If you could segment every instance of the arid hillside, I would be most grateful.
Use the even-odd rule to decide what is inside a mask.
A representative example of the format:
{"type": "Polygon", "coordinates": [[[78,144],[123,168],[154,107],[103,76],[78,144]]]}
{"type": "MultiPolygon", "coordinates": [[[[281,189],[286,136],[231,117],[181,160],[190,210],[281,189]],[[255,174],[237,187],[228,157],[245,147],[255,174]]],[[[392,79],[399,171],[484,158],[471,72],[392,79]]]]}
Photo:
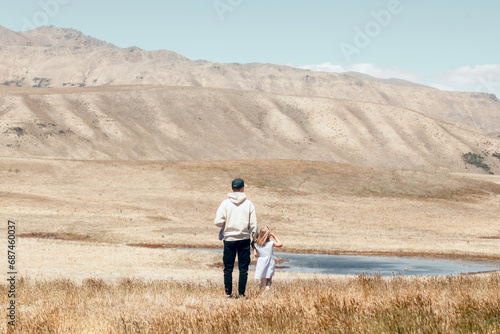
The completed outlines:
{"type": "Polygon", "coordinates": [[[0,85],[23,87],[79,87],[121,85],[154,85],[212,87],[240,90],[269,92],[284,95],[313,96],[384,104],[414,110],[438,119],[466,124],[494,136],[500,135],[500,102],[493,94],[446,92],[400,80],[383,80],[356,73],[341,74],[317,72],[270,64],[223,64],[200,60],[193,61],[172,51],[163,50],[147,51],[134,47],[124,49],[85,35],[78,31],[50,26],[19,33],[0,27],[0,85]]]}
{"type": "Polygon", "coordinates": [[[44,88],[17,88],[5,87],[0,89],[0,155],[11,157],[36,157],[93,160],[233,160],[278,159],[327,161],[369,166],[429,170],[486,172],[463,162],[463,154],[470,152],[481,154],[493,173],[500,173],[500,159],[494,156],[500,152],[500,138],[492,137],[467,126],[440,121],[411,110],[381,104],[314,97],[287,96],[267,93],[210,88],[151,86],[140,86],[50,89],[44,88]]]}

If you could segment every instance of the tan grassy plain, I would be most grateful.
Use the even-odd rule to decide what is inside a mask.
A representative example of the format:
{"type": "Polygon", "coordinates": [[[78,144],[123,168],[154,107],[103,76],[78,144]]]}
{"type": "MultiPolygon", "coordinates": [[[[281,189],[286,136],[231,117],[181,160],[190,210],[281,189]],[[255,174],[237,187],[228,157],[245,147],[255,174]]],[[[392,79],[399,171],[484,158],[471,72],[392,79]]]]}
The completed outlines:
{"type": "MultiPolygon", "coordinates": [[[[454,301],[444,301],[459,284],[466,284],[468,291],[477,285],[485,287],[484,295],[491,295],[491,286],[499,283],[496,275],[477,276],[478,281],[435,283],[428,296],[415,291],[425,288],[426,280],[394,281],[375,281],[375,294],[368,294],[360,278],[285,273],[279,272],[276,278],[276,298],[258,300],[257,290],[250,273],[249,288],[250,304],[222,299],[221,254],[184,251],[183,247],[221,247],[213,221],[217,207],[226,196],[232,178],[241,177],[247,182],[246,193],[256,206],[259,224],[271,226],[284,242],[284,251],[350,254],[390,254],[436,256],[500,258],[499,185],[497,176],[473,176],[363,167],[333,163],[297,161],[135,162],[5,158],[0,160],[2,234],[6,236],[6,220],[16,221],[18,269],[23,280],[19,285],[19,332],[156,332],[160,329],[191,328],[196,332],[232,332],[235,328],[244,332],[278,332],[285,330],[298,333],[309,327],[325,333],[330,328],[386,332],[401,322],[393,319],[386,324],[380,317],[398,317],[398,304],[410,312],[401,315],[410,329],[423,324],[418,318],[423,311],[433,314],[445,333],[466,320],[454,316],[478,301],[488,309],[498,306],[498,296],[491,299],[461,295],[454,301]],[[389,295],[395,284],[412,285],[409,295],[389,295]],[[238,312],[256,320],[259,314],[272,311],[265,324],[243,320],[238,312]],[[304,314],[304,320],[292,327],[295,314],[304,314]],[[342,317],[336,320],[326,315],[340,309],[342,317]],[[136,246],[140,245],[173,247],[177,249],[158,249],[136,246]],[[355,296],[342,292],[351,287],[356,290],[355,296]],[[305,289],[316,291],[306,298],[305,289]],[[356,318],[353,310],[363,310],[356,318]],[[178,327],[187,323],[192,327],[178,327]]],[[[484,320],[483,329],[491,328],[487,319],[499,316],[481,313],[466,326],[475,326],[484,320]]]]}
{"type": "Polygon", "coordinates": [[[0,200],[3,220],[14,220],[17,226],[20,272],[39,277],[119,278],[126,274],[132,277],[154,276],[158,278],[181,277],[184,269],[200,270],[204,276],[218,260],[214,254],[195,254],[127,246],[136,244],[159,245],[178,247],[221,247],[213,221],[217,207],[226,196],[232,177],[242,177],[247,181],[246,193],[256,206],[259,224],[271,226],[285,243],[284,250],[326,253],[420,254],[432,256],[463,256],[500,258],[499,186],[497,176],[479,179],[458,175],[371,168],[331,163],[287,161],[192,162],[108,162],[18,159],[1,159],[0,164],[1,195],[0,200]]]}

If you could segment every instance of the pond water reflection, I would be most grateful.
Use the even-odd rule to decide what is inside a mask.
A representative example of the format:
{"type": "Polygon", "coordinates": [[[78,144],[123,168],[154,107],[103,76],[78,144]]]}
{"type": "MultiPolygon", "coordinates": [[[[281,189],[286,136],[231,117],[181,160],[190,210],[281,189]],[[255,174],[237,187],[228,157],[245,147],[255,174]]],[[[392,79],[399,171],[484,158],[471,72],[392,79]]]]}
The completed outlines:
{"type": "Polygon", "coordinates": [[[297,254],[277,252],[274,256],[290,261],[276,265],[283,268],[282,270],[293,272],[331,274],[350,275],[367,274],[372,275],[379,274],[383,276],[399,275],[434,276],[456,275],[463,273],[473,273],[500,270],[500,262],[474,260],[476,261],[453,259],[436,259],[426,258],[404,257],[370,256],[352,255],[297,254]]]}
{"type": "MultiPolygon", "coordinates": [[[[479,260],[422,258],[414,257],[346,255],[335,255],[300,253],[275,252],[275,257],[286,260],[286,262],[276,264],[276,271],[283,271],[301,273],[333,274],[340,275],[358,275],[360,274],[390,276],[394,275],[417,276],[437,276],[456,275],[464,273],[474,273],[500,270],[500,261],[484,260],[479,260]]],[[[222,253],[222,249],[179,249],[179,251],[186,251],[211,252],[222,253]]],[[[250,266],[250,270],[254,270],[256,266],[250,266]]]]}

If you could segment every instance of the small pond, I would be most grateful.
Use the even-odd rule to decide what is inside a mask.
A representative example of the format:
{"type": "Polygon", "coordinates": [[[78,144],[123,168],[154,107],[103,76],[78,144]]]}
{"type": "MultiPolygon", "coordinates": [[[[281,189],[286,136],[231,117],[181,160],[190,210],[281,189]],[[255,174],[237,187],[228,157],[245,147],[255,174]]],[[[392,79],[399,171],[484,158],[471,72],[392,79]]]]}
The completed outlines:
{"type": "MultiPolygon", "coordinates": [[[[300,253],[275,252],[275,257],[287,260],[284,262],[276,264],[276,271],[283,271],[301,273],[331,274],[342,275],[358,275],[360,274],[390,276],[394,275],[417,276],[437,276],[456,275],[464,273],[474,273],[500,270],[500,261],[484,260],[472,260],[433,258],[385,256],[341,255],[335,255],[300,253]]],[[[184,249],[178,248],[179,251],[186,251],[211,252],[222,253],[222,249],[184,249]]],[[[256,266],[250,266],[250,270],[254,270],[256,266]]]]}
{"type": "Polygon", "coordinates": [[[438,276],[455,275],[463,273],[473,273],[500,270],[500,262],[485,261],[479,260],[439,259],[410,257],[402,257],[347,255],[302,254],[301,254],[276,252],[274,256],[288,260],[288,262],[277,264],[277,267],[283,267],[283,270],[293,272],[330,274],[349,275],[357,275],[361,274],[389,276],[394,275],[438,276]]]}

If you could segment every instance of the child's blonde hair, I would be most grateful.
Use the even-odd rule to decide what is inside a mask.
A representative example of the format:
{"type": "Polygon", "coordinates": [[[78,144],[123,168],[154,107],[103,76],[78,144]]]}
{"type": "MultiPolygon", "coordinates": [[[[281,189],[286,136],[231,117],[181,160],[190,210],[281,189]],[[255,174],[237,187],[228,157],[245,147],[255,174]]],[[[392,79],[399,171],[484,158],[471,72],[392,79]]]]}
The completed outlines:
{"type": "Polygon", "coordinates": [[[260,229],[258,235],[257,239],[256,244],[260,246],[264,246],[264,244],[270,240],[270,234],[271,232],[268,226],[264,226],[264,227],[260,229]]]}

